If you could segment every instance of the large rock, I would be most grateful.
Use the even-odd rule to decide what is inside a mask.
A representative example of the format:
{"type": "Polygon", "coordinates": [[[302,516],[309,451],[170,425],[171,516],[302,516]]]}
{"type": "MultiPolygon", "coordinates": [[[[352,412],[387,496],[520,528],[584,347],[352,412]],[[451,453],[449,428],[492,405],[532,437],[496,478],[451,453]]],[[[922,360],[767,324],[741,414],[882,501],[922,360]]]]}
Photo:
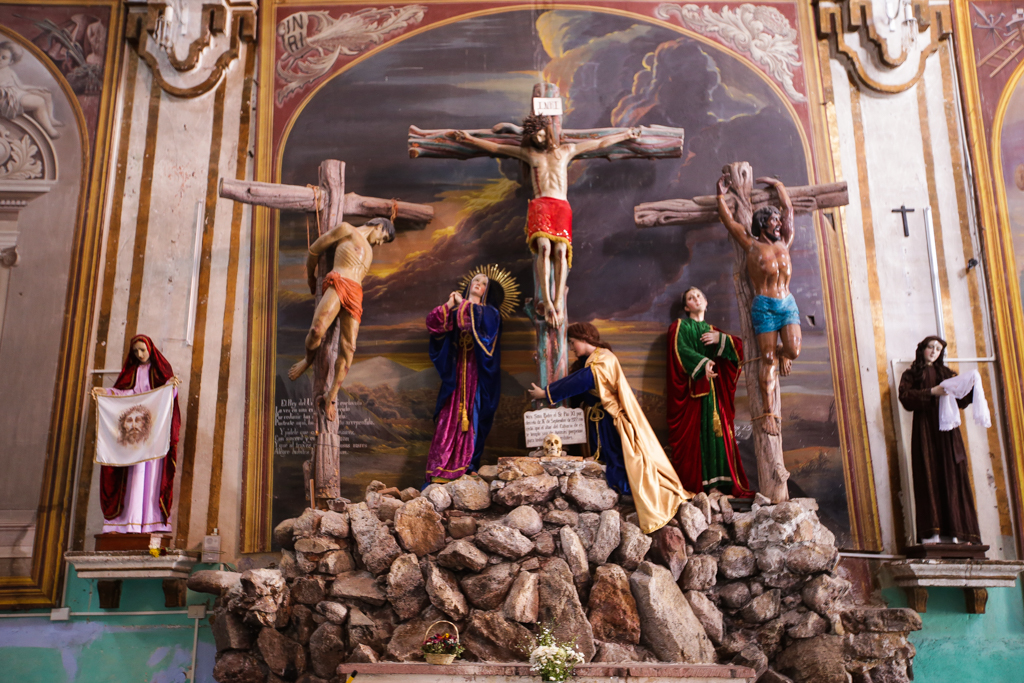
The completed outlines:
{"type": "Polygon", "coordinates": [[[826,574],[822,574],[816,577],[803,586],[801,594],[805,604],[820,615],[827,618],[838,600],[846,594],[851,588],[851,583],[844,579],[826,574]]]}
{"type": "Polygon", "coordinates": [[[431,484],[421,491],[421,497],[424,497],[431,501],[437,511],[442,512],[450,507],[452,503],[451,497],[446,489],[442,485],[436,484],[431,484]]]}
{"type": "Polygon", "coordinates": [[[488,556],[469,541],[460,539],[453,542],[446,547],[437,555],[437,563],[444,567],[455,570],[470,570],[474,572],[481,572],[488,564],[488,556]]]}
{"type": "Polygon", "coordinates": [[[213,678],[220,683],[264,683],[267,679],[267,673],[262,664],[254,657],[245,652],[229,651],[219,655],[213,671],[213,678]]]}
{"type": "Polygon", "coordinates": [[[335,575],[356,569],[353,557],[348,550],[336,550],[325,553],[320,560],[317,571],[324,574],[335,575]]]}
{"type": "Polygon", "coordinates": [[[386,651],[390,658],[401,662],[422,661],[422,652],[421,648],[426,630],[432,623],[440,619],[446,619],[445,615],[432,606],[428,606],[420,615],[396,626],[387,645],[386,651]]]}
{"type": "Polygon", "coordinates": [[[475,607],[482,610],[494,610],[501,606],[509,592],[518,571],[516,566],[508,563],[500,563],[487,568],[484,572],[477,575],[469,576],[462,579],[461,585],[467,599],[475,607]]]}
{"type": "Polygon", "coordinates": [[[443,485],[451,498],[453,507],[458,510],[471,511],[477,511],[487,509],[491,503],[488,483],[478,478],[470,476],[466,476],[443,485]]]}
{"type": "Polygon", "coordinates": [[[703,627],[710,640],[716,645],[722,644],[724,637],[724,625],[722,613],[708,597],[705,593],[696,591],[687,591],[685,596],[694,614],[703,627]]]}
{"type": "Polygon", "coordinates": [[[559,488],[558,478],[547,474],[526,477],[510,482],[504,487],[494,493],[494,500],[507,507],[512,508],[522,505],[532,505],[544,503],[552,499],[559,488]]]}
{"type": "Polygon", "coordinates": [[[427,562],[425,566],[425,581],[426,591],[432,605],[456,621],[460,621],[468,615],[469,609],[465,596],[461,592],[454,574],[448,570],[438,567],[434,562],[427,562]]]}
{"type": "MultiPolygon", "coordinates": [[[[314,616],[313,611],[304,605],[297,605],[293,607],[289,634],[294,640],[303,645],[308,645],[309,641],[319,624],[321,620],[314,616]]],[[[322,604],[330,604],[335,605],[344,609],[344,607],[335,603],[319,603],[322,604]]]]}
{"type": "Polygon", "coordinates": [[[305,538],[317,534],[320,529],[320,522],[324,512],[311,508],[306,508],[300,517],[295,519],[292,526],[293,535],[295,539],[305,538]]]}
{"type": "Polygon", "coordinates": [[[325,595],[324,590],[324,578],[315,576],[298,577],[291,585],[291,597],[294,603],[309,605],[315,605],[323,600],[325,595]]]}
{"type": "Polygon", "coordinates": [[[599,565],[607,562],[611,554],[620,544],[622,534],[620,513],[616,510],[606,510],[600,513],[599,524],[594,539],[588,550],[588,560],[592,563],[599,565]]]}
{"type": "Polygon", "coordinates": [[[533,636],[525,627],[504,617],[500,611],[488,611],[472,610],[465,631],[460,640],[469,652],[481,661],[500,662],[522,661],[533,646],[533,636]]]}
{"type": "Polygon", "coordinates": [[[316,605],[316,609],[319,614],[323,615],[326,619],[332,623],[340,625],[344,624],[348,616],[349,610],[345,605],[337,602],[324,601],[316,605]]]}
{"type": "Polygon", "coordinates": [[[732,660],[732,664],[739,666],[744,666],[754,670],[759,678],[768,668],[769,660],[765,653],[755,644],[750,644],[738,653],[732,660]]]}
{"type": "Polygon", "coordinates": [[[601,519],[599,514],[595,512],[584,512],[579,515],[578,524],[574,525],[573,529],[579,537],[585,549],[589,550],[595,540],[600,524],[601,519]]]}
{"type": "Polygon", "coordinates": [[[516,508],[510,512],[505,518],[505,525],[518,530],[526,536],[531,537],[539,533],[543,530],[543,522],[539,513],[533,507],[524,505],[516,508]]]}
{"type": "Polygon", "coordinates": [[[822,635],[809,639],[797,640],[780,654],[774,662],[774,668],[780,672],[791,677],[795,683],[847,683],[850,679],[844,664],[842,637],[837,635],[822,635]]]}
{"type": "Polygon", "coordinates": [[[448,518],[448,533],[455,539],[459,539],[474,535],[477,530],[477,522],[472,516],[467,516],[453,517],[448,518]]]}
{"type": "Polygon", "coordinates": [[[811,574],[828,570],[833,566],[838,554],[838,550],[834,546],[815,543],[807,543],[795,546],[788,551],[786,558],[786,566],[789,571],[798,574],[811,574]]]}
{"type": "Polygon", "coordinates": [[[613,564],[607,564],[597,568],[594,577],[594,583],[590,593],[588,605],[589,620],[595,640],[637,645],[640,640],[640,621],[636,603],[631,591],[628,577],[622,568],[613,564]]]}
{"type": "Polygon", "coordinates": [[[400,620],[407,620],[419,614],[429,603],[419,562],[415,554],[410,553],[401,556],[395,560],[388,575],[387,582],[387,597],[400,620]]]}
{"type": "Polygon", "coordinates": [[[575,637],[577,647],[583,655],[585,663],[594,658],[595,650],[592,628],[583,611],[568,565],[560,558],[555,557],[550,559],[543,565],[539,574],[539,593],[540,603],[539,620],[543,623],[554,623],[554,636],[560,641],[568,641],[575,637]]]}
{"type": "Polygon", "coordinates": [[[718,564],[719,572],[727,579],[735,579],[747,577],[754,573],[756,565],[754,553],[747,548],[737,545],[726,547],[722,552],[718,564]]]}
{"type": "Polygon", "coordinates": [[[639,527],[623,519],[620,526],[621,542],[614,554],[615,561],[628,571],[635,570],[646,555],[652,545],[652,539],[641,531],[639,527]]]}
{"type": "Polygon", "coordinates": [[[640,618],[642,638],[660,660],[670,662],[715,663],[715,650],[702,625],[695,615],[689,603],[667,569],[650,562],[642,562],[639,567],[630,577],[630,588],[636,602],[640,618]]]}
{"type": "Polygon", "coordinates": [[[403,500],[390,496],[383,496],[381,499],[377,509],[377,515],[380,520],[385,522],[389,521],[393,521],[397,512],[404,504],[403,500]]]}
{"type": "Polygon", "coordinates": [[[336,577],[329,590],[329,596],[337,598],[357,599],[373,605],[383,605],[387,598],[370,572],[361,571],[341,573],[336,577]]]}
{"type": "Polygon", "coordinates": [[[559,533],[562,554],[572,574],[575,585],[581,587],[588,585],[590,581],[589,566],[586,552],[581,541],[572,528],[566,526],[561,529],[559,533]]]}
{"type": "Polygon", "coordinates": [[[348,538],[350,534],[349,514],[346,512],[323,511],[320,523],[320,533],[340,539],[348,538]]]}
{"type": "Polygon", "coordinates": [[[707,518],[701,510],[689,503],[681,504],[677,513],[677,518],[682,529],[688,539],[692,542],[696,542],[697,538],[708,528],[709,523],[707,518]]]}
{"type": "Polygon", "coordinates": [[[503,613],[505,618],[521,623],[536,623],[538,616],[539,602],[538,579],[536,574],[528,571],[521,571],[516,577],[504,602],[503,613]]]}
{"type": "Polygon", "coordinates": [[[652,543],[650,552],[652,559],[666,566],[671,572],[676,582],[680,578],[687,563],[686,541],[682,531],[677,527],[666,525],[651,534],[652,543]]]}
{"type": "Polygon", "coordinates": [[[353,649],[360,644],[364,644],[376,650],[382,650],[387,642],[389,635],[384,626],[358,608],[352,608],[348,616],[346,631],[348,648],[353,649]]]}
{"type": "Polygon", "coordinates": [[[276,626],[279,618],[283,626],[290,618],[290,613],[279,615],[279,611],[287,612],[290,601],[289,591],[282,573],[274,569],[253,569],[242,573],[239,582],[239,590],[232,590],[232,596],[229,602],[229,608],[237,614],[243,615],[245,622],[253,626],[276,626]]]}
{"type": "Polygon", "coordinates": [[[880,633],[899,632],[905,633],[922,629],[922,620],[919,614],[908,608],[875,609],[871,608],[856,608],[844,611],[841,615],[841,621],[846,632],[853,634],[872,632],[880,633]]]}
{"type": "Polygon", "coordinates": [[[328,551],[341,549],[341,545],[331,537],[319,535],[298,539],[295,543],[295,550],[306,555],[320,555],[328,551]]]}
{"type": "Polygon", "coordinates": [[[478,531],[474,541],[478,546],[488,551],[513,559],[517,559],[526,555],[534,549],[534,543],[516,529],[500,524],[493,524],[478,531]]]}
{"type": "Polygon", "coordinates": [[[346,647],[342,627],[330,622],[325,622],[316,631],[311,638],[309,644],[311,667],[314,673],[323,678],[332,678],[339,664],[345,660],[346,647]]]}
{"type": "Polygon", "coordinates": [[[241,617],[224,609],[216,613],[212,620],[212,629],[217,651],[232,650],[244,650],[249,648],[253,641],[253,630],[245,624],[241,617]]]}
{"type": "Polygon", "coordinates": [[[543,522],[561,527],[566,525],[576,527],[579,523],[580,516],[578,512],[568,509],[564,510],[554,509],[546,512],[543,516],[543,522]]]}
{"type": "Polygon", "coordinates": [[[713,556],[694,556],[688,560],[681,577],[680,584],[683,589],[688,590],[706,591],[716,584],[717,562],[713,556]]]}
{"type": "Polygon", "coordinates": [[[377,575],[387,572],[390,568],[392,562],[403,553],[383,522],[363,502],[348,508],[350,517],[351,533],[355,538],[360,555],[364,564],[368,570],[377,575]]]}
{"type": "Polygon", "coordinates": [[[830,623],[813,611],[808,611],[797,617],[794,621],[786,630],[786,634],[793,640],[810,638],[827,633],[830,623]]]}
{"type": "Polygon", "coordinates": [[[445,549],[446,533],[441,516],[428,498],[414,498],[400,507],[394,517],[394,529],[402,547],[408,552],[414,553],[419,557],[445,549]]]}
{"type": "Polygon", "coordinates": [[[582,510],[599,512],[613,508],[618,501],[618,494],[608,486],[604,479],[585,477],[578,473],[574,473],[568,476],[566,484],[565,495],[582,510]]]}
{"type": "Polygon", "coordinates": [[[346,663],[352,664],[355,663],[378,663],[379,660],[377,652],[365,644],[358,644],[353,650],[346,660],[346,663]]]}
{"type": "Polygon", "coordinates": [[[753,599],[744,607],[739,611],[738,616],[749,623],[760,624],[773,619],[778,616],[780,607],[780,592],[777,590],[771,590],[753,599]]]}

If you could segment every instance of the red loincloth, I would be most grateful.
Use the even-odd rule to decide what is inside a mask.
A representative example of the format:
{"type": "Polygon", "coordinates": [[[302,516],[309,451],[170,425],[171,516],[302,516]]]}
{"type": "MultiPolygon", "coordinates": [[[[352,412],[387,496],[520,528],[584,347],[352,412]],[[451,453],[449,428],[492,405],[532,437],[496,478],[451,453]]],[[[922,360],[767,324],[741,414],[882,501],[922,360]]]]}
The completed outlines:
{"type": "Polygon", "coordinates": [[[326,292],[329,287],[334,287],[343,308],[348,311],[357,322],[361,322],[363,293],[361,284],[351,279],[342,276],[336,272],[331,271],[324,278],[321,292],[326,292]]]}
{"type": "Polygon", "coordinates": [[[569,203],[565,200],[548,197],[543,197],[529,201],[526,234],[526,241],[531,250],[536,254],[535,240],[542,236],[554,241],[564,243],[567,247],[567,267],[572,268],[572,212],[569,203]]]}

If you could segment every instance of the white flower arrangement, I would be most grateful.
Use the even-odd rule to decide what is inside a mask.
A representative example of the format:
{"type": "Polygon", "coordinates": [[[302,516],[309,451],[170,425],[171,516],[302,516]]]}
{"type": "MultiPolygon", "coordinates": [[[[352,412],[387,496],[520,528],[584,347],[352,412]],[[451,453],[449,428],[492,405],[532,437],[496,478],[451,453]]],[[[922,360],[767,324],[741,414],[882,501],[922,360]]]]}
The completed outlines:
{"type": "Polygon", "coordinates": [[[577,650],[575,637],[570,642],[560,643],[556,639],[550,626],[543,626],[537,639],[537,645],[530,653],[531,672],[541,675],[542,681],[562,683],[574,675],[575,665],[583,663],[584,659],[583,654],[577,650]]]}

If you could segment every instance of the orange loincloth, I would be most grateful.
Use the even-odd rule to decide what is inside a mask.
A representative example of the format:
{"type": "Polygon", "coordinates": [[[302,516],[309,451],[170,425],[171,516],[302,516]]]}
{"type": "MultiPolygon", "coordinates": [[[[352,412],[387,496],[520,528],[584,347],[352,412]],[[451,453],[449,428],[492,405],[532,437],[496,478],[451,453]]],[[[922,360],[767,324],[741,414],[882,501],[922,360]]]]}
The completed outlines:
{"type": "Polygon", "coordinates": [[[567,247],[567,267],[572,268],[572,213],[569,203],[565,200],[548,197],[542,197],[529,201],[526,231],[526,241],[531,250],[536,254],[535,240],[539,237],[545,237],[553,241],[564,243],[567,247]]]}
{"type": "Polygon", "coordinates": [[[361,322],[363,293],[361,284],[351,279],[342,276],[336,272],[331,271],[324,278],[321,292],[326,292],[329,287],[333,287],[337,294],[341,305],[357,322],[361,322]]]}

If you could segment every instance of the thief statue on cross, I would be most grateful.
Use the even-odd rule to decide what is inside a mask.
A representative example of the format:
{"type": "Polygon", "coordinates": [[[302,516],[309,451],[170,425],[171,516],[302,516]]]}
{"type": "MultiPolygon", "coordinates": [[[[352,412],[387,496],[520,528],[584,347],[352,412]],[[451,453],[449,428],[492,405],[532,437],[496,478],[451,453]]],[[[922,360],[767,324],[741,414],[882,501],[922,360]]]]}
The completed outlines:
{"type": "Polygon", "coordinates": [[[490,154],[507,156],[518,159],[529,166],[535,199],[529,202],[527,220],[527,242],[534,255],[535,280],[540,284],[541,301],[537,304],[549,325],[560,326],[565,310],[565,289],[568,272],[572,264],[572,212],[567,199],[568,165],[577,155],[611,146],[627,140],[636,140],[640,135],[639,127],[597,138],[574,142],[563,141],[550,116],[532,114],[523,121],[522,145],[499,144],[475,137],[467,131],[452,131],[456,140],[473,145],[490,154]],[[550,285],[553,264],[554,290],[550,285]]]}

